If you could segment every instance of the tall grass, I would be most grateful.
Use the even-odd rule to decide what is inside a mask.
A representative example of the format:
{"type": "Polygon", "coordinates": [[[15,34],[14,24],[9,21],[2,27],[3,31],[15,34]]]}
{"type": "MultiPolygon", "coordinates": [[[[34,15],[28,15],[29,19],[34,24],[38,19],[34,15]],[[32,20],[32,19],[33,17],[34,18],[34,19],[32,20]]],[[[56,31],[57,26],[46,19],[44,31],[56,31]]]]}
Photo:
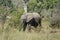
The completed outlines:
{"type": "MultiPolygon", "coordinates": [[[[41,24],[43,24],[43,31],[42,29],[39,33],[35,32],[28,32],[27,29],[24,33],[22,30],[20,31],[12,27],[6,27],[6,30],[5,28],[3,33],[0,29],[0,40],[60,40],[60,32],[54,33],[50,33],[50,29],[51,30],[48,26],[47,24],[49,23],[45,22],[41,24]]],[[[32,31],[33,31],[33,30],[32,29],[32,31]]]]}

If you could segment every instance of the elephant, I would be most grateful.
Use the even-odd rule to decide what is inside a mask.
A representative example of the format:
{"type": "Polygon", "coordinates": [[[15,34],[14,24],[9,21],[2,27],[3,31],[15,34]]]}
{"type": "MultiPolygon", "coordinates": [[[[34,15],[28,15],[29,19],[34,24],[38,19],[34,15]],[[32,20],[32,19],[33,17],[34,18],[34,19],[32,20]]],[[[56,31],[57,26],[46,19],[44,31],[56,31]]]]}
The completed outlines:
{"type": "Polygon", "coordinates": [[[28,30],[31,30],[31,26],[35,27],[36,28],[39,24],[41,27],[41,18],[40,14],[36,13],[26,13],[22,15],[21,14],[20,20],[20,24],[23,28],[23,31],[25,31],[28,24],[28,30]]]}

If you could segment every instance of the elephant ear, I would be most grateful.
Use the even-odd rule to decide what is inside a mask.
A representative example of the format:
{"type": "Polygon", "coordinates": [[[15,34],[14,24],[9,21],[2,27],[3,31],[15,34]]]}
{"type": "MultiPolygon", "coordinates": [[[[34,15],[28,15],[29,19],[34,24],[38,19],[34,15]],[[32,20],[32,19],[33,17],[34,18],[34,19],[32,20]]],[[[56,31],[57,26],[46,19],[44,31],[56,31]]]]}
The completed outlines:
{"type": "Polygon", "coordinates": [[[41,16],[37,13],[33,13],[33,17],[37,23],[38,21],[39,20],[41,19],[41,16]]]}
{"type": "Polygon", "coordinates": [[[32,18],[33,20],[33,15],[34,14],[30,13],[25,14],[27,15],[27,21],[25,22],[29,22],[32,18]]]}

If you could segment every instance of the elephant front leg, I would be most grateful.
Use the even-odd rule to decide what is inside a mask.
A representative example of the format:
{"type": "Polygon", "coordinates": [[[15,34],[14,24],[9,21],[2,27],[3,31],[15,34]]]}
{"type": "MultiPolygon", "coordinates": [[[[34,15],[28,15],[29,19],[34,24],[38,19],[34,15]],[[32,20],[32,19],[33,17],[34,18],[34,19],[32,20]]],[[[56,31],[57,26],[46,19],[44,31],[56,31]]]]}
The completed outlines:
{"type": "Polygon", "coordinates": [[[31,32],[31,26],[32,25],[28,24],[28,31],[31,32]]]}
{"type": "Polygon", "coordinates": [[[27,26],[27,23],[24,23],[23,27],[23,31],[25,31],[27,26]]]}

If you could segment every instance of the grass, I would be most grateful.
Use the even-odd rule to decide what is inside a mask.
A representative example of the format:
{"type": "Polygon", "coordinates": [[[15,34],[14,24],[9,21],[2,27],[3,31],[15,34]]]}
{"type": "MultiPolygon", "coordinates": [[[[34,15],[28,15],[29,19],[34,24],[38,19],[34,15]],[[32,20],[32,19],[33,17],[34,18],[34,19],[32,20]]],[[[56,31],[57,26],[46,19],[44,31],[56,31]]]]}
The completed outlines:
{"type": "Polygon", "coordinates": [[[42,28],[41,32],[37,33],[38,32],[31,32],[31,33],[27,31],[23,32],[24,31],[18,31],[18,30],[14,28],[9,28],[8,26],[8,28],[4,30],[4,31],[3,33],[0,29],[0,40],[60,40],[60,32],[54,33],[50,33],[51,28],[49,28],[47,24],[49,24],[45,22],[41,24],[43,24],[43,30],[42,28]]]}

